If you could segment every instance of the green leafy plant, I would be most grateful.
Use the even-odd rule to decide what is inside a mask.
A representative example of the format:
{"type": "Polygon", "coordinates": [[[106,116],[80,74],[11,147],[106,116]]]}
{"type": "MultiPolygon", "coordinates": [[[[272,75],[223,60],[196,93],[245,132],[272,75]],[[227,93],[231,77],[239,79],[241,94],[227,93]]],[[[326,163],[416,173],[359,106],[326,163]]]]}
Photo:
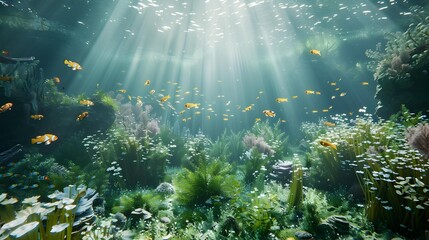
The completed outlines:
{"type": "Polygon", "coordinates": [[[178,203],[188,207],[192,207],[196,205],[205,205],[207,201],[217,198],[230,198],[237,194],[240,188],[240,184],[230,172],[231,168],[229,164],[218,161],[208,162],[202,159],[198,160],[193,170],[185,169],[173,179],[173,184],[176,188],[177,199],[178,203]]]}
{"type": "Polygon", "coordinates": [[[290,210],[295,209],[296,211],[300,211],[302,207],[303,195],[303,173],[302,166],[297,164],[294,166],[294,170],[291,184],[290,185],[290,191],[288,199],[288,209],[290,210]]]}

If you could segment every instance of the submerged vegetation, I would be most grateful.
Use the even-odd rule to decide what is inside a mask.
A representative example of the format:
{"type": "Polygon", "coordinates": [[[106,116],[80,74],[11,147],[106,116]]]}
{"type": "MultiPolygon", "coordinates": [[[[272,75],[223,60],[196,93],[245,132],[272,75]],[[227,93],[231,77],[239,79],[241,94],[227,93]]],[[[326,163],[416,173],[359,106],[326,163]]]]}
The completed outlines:
{"type": "MultiPolygon", "coordinates": [[[[60,141],[52,144],[47,138],[41,145],[30,145],[28,140],[21,157],[16,157],[21,150],[0,152],[0,239],[89,239],[269,239],[394,239],[398,238],[421,239],[429,234],[429,121],[422,112],[413,113],[414,109],[427,110],[426,105],[402,105],[413,90],[403,94],[403,89],[416,90],[416,99],[427,101],[427,88],[415,84],[414,79],[427,81],[429,50],[429,16],[422,17],[423,9],[416,7],[411,9],[421,23],[410,25],[405,32],[389,35],[383,52],[379,43],[376,50],[367,50],[366,55],[375,61],[369,64],[378,86],[377,97],[384,101],[378,107],[392,99],[392,108],[385,111],[385,119],[368,113],[365,107],[358,110],[358,114],[333,114],[332,106],[305,110],[306,114],[321,113],[319,121],[301,123],[297,141],[290,141],[286,120],[278,117],[287,109],[263,110],[255,103],[240,105],[226,101],[221,103],[228,107],[224,113],[214,113],[215,104],[183,103],[179,101],[180,94],[198,97],[205,95],[195,88],[193,93],[174,87],[176,94],[169,96],[166,89],[153,89],[149,79],[141,84],[147,93],[146,97],[128,95],[127,89],[107,92],[99,90],[90,95],[69,96],[60,90],[60,78],[44,79],[35,60],[10,65],[0,64],[5,74],[0,83],[5,97],[24,96],[19,109],[28,117],[26,123],[33,132],[42,121],[31,115],[42,109],[61,120],[62,110],[67,110],[72,116],[65,116],[68,122],[61,127],[73,129],[59,136],[60,141]],[[251,111],[258,111],[265,120],[258,117],[246,128],[234,132],[232,127],[214,138],[199,129],[188,129],[185,124],[201,117],[213,122],[217,119],[230,123],[235,114],[233,107],[253,118],[251,111]],[[170,122],[170,112],[174,116],[184,116],[170,122]],[[170,111],[158,118],[160,109],[170,111]],[[183,105],[176,109],[173,102],[183,105]]],[[[343,41],[331,34],[315,35],[304,44],[312,65],[329,66],[325,56],[337,57],[343,41]]],[[[331,100],[347,95],[338,87],[340,80],[327,82],[340,94],[331,96],[331,100]]],[[[294,101],[302,96],[277,97],[277,106],[294,101]]],[[[305,94],[316,98],[324,95],[319,90],[305,90],[305,94]]],[[[60,127],[45,125],[44,130],[61,132],[60,127]]],[[[6,116],[9,105],[0,106],[1,117],[6,116]]],[[[143,3],[128,8],[142,10],[143,3]]],[[[183,49],[183,61],[189,58],[183,49]]],[[[263,96],[264,91],[260,91],[255,100],[263,96]]],[[[167,31],[169,27],[165,26],[157,32],[167,31]]],[[[281,5],[293,9],[302,7],[281,5]]],[[[370,84],[364,80],[362,87],[370,84]]]]}
{"type": "MultiPolygon", "coordinates": [[[[388,228],[405,236],[414,237],[421,236],[428,226],[424,222],[428,217],[429,179],[426,173],[428,166],[425,141],[411,140],[418,138],[426,139],[426,119],[420,114],[414,114],[404,107],[402,111],[389,120],[374,121],[371,115],[363,113],[350,120],[344,115],[332,116],[330,121],[335,122],[335,126],[326,126],[324,118],[317,124],[306,123],[301,126],[310,147],[303,157],[295,153],[289,162],[277,159],[288,159],[285,136],[267,123],[257,123],[250,131],[229,135],[225,134],[214,142],[202,134],[185,136],[184,144],[172,146],[171,141],[179,141],[176,135],[165,129],[161,136],[146,133],[139,137],[134,134],[143,132],[130,132],[120,125],[105,133],[101,132],[84,137],[81,143],[86,154],[76,156],[87,158],[88,164],[81,161],[78,165],[65,161],[60,165],[54,157],[62,155],[61,151],[49,158],[39,154],[29,154],[10,169],[33,177],[10,176],[10,180],[20,180],[14,188],[9,188],[9,193],[17,197],[6,199],[6,194],[2,195],[1,221],[6,223],[1,233],[20,239],[36,236],[48,236],[47,232],[67,238],[76,219],[56,217],[57,221],[47,224],[52,214],[37,210],[38,217],[18,222],[21,215],[19,208],[29,211],[37,206],[45,207],[49,203],[38,203],[39,198],[44,201],[52,197],[49,193],[52,189],[74,183],[86,183],[100,193],[101,198],[94,195],[90,198],[94,205],[94,215],[99,219],[81,229],[83,239],[95,239],[108,236],[125,238],[173,236],[178,239],[196,238],[201,237],[225,239],[236,238],[281,238],[294,237],[301,234],[323,238],[337,239],[344,234],[360,238],[374,237],[375,232],[388,228]],[[273,166],[289,169],[289,177],[271,180],[274,172],[273,166]],[[321,139],[335,144],[336,148],[328,147],[320,144],[321,139]],[[36,192],[44,196],[37,196],[29,209],[27,203],[36,192]],[[327,192],[326,185],[346,191],[327,192]],[[177,157],[176,163],[183,168],[178,169],[168,161],[177,157]],[[22,170],[28,161],[32,162],[32,169],[22,170]],[[266,150],[272,147],[280,156],[266,150]],[[16,203],[27,197],[19,207],[16,203]],[[31,191],[22,192],[24,186],[31,191]],[[240,139],[241,144],[231,142],[240,139]],[[42,182],[40,176],[47,176],[42,182]],[[354,187],[359,186],[361,194],[354,187]]],[[[71,197],[70,202],[61,207],[75,209],[78,198],[71,197]]],[[[61,208],[57,212],[64,215],[68,212],[61,208]]]]}

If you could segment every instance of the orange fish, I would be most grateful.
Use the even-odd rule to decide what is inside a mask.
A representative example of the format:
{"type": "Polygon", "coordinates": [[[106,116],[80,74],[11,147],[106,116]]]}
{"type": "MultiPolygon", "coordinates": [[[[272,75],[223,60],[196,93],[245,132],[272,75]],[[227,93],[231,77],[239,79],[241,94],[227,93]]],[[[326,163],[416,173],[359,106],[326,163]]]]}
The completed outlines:
{"type": "Polygon", "coordinates": [[[44,143],[45,145],[49,145],[50,143],[55,141],[59,139],[58,138],[56,135],[50,134],[49,133],[47,134],[42,135],[31,139],[31,144],[40,144],[44,143]]]}
{"type": "Polygon", "coordinates": [[[92,101],[88,100],[83,100],[79,101],[80,104],[88,106],[93,106],[94,104],[92,101]]]}
{"type": "Polygon", "coordinates": [[[89,114],[88,112],[84,112],[80,114],[79,114],[77,118],[76,117],[76,121],[80,121],[87,117],[89,114]]]}
{"type": "Polygon", "coordinates": [[[337,149],[336,145],[330,142],[323,140],[322,139],[319,143],[323,146],[333,148],[331,149],[337,150],[337,149]]]}
{"type": "Polygon", "coordinates": [[[198,103],[185,103],[184,107],[188,109],[193,108],[198,108],[200,104],[198,103]]]}
{"type": "Polygon", "coordinates": [[[265,116],[270,117],[275,117],[276,115],[274,111],[270,110],[263,110],[263,114],[265,114],[265,116]]]}
{"type": "Polygon", "coordinates": [[[36,120],[42,120],[40,119],[44,118],[44,116],[39,114],[35,115],[31,115],[30,118],[36,120]]]}
{"type": "Polygon", "coordinates": [[[320,50],[313,49],[311,50],[310,51],[311,54],[321,56],[320,50]]]}
{"type": "Polygon", "coordinates": [[[82,67],[76,62],[71,61],[67,60],[64,60],[64,64],[71,68],[73,69],[71,70],[82,70],[82,67]]]}
{"type": "Polygon", "coordinates": [[[12,110],[11,109],[13,105],[12,103],[7,103],[3,105],[0,107],[0,113],[2,113],[8,110],[12,110]]]}
{"type": "Polygon", "coordinates": [[[167,96],[162,97],[160,100],[161,103],[166,102],[170,97],[170,95],[165,95],[167,96]]]}
{"type": "Polygon", "coordinates": [[[280,103],[287,102],[288,102],[288,98],[276,98],[276,102],[280,103]]]}

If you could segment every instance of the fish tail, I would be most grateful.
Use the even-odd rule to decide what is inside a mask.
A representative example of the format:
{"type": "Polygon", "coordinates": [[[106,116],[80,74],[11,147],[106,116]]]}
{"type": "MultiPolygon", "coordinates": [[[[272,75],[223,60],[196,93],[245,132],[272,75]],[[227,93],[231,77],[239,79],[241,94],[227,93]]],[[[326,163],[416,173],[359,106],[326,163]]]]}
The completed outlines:
{"type": "Polygon", "coordinates": [[[36,138],[32,138],[31,140],[31,144],[33,144],[37,143],[37,139],[36,138]]]}
{"type": "Polygon", "coordinates": [[[64,62],[64,64],[69,64],[69,61],[65,59],[64,62]]]}

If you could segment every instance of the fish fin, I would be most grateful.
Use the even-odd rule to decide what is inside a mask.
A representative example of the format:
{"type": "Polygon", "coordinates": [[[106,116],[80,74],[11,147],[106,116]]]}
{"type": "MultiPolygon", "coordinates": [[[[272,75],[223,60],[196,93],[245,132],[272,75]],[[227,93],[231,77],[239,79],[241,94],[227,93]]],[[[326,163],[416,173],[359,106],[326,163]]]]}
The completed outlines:
{"type": "Polygon", "coordinates": [[[76,67],[73,67],[72,70],[76,70],[76,67]]]}
{"type": "Polygon", "coordinates": [[[52,142],[48,140],[48,141],[45,142],[45,145],[48,145],[52,142]]]}

